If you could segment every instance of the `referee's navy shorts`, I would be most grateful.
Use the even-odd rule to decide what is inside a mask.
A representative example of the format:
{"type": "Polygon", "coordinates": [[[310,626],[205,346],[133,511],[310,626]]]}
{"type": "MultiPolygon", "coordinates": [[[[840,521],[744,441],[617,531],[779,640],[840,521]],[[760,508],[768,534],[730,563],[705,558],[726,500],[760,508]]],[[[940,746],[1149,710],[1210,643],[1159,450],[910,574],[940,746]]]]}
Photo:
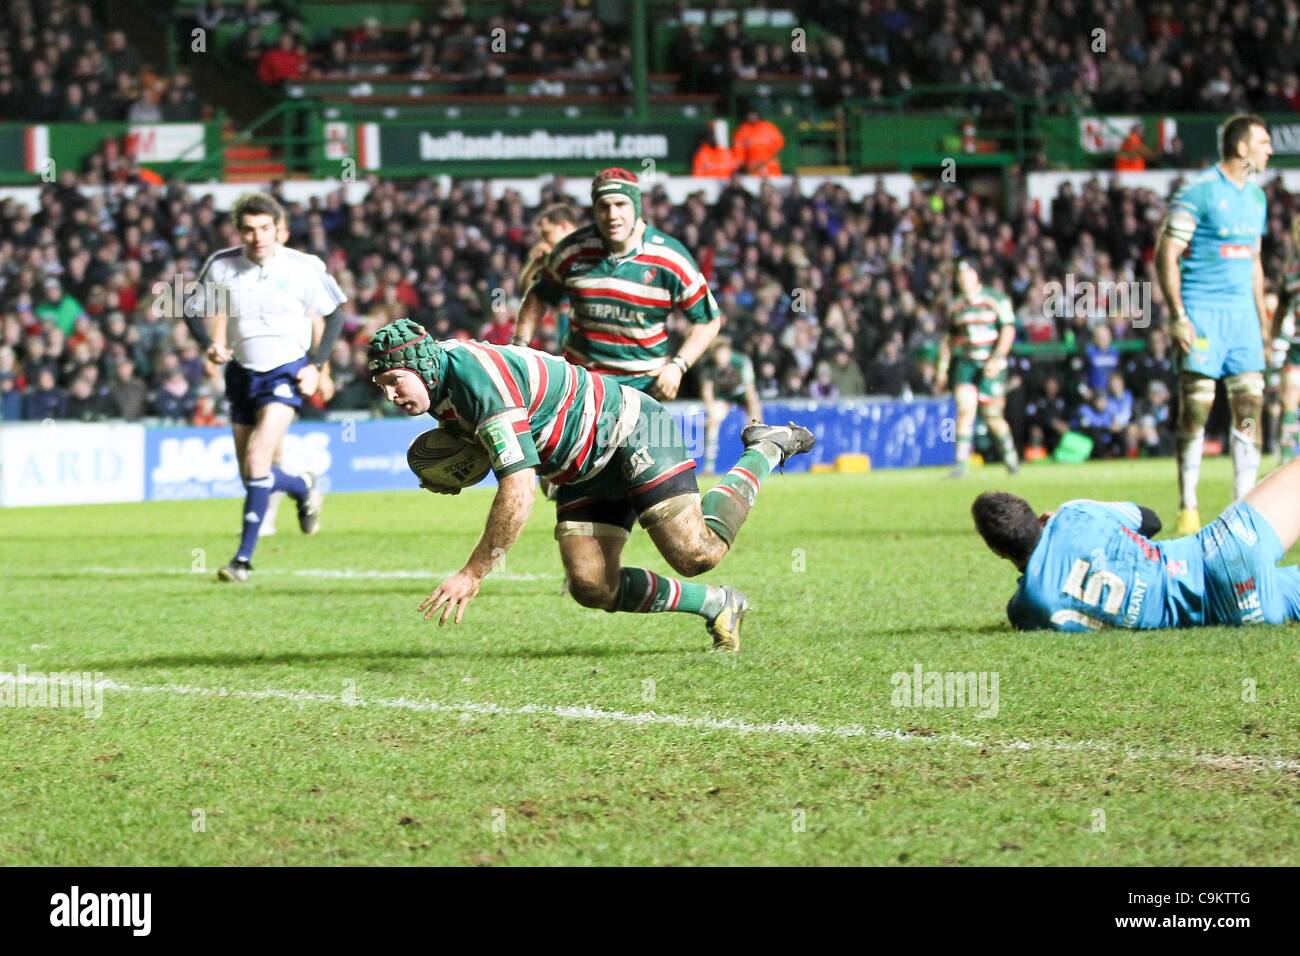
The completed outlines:
{"type": "Polygon", "coordinates": [[[226,393],[230,408],[230,417],[233,424],[255,426],[258,409],[272,403],[281,403],[297,409],[301,407],[303,398],[298,389],[296,377],[298,372],[308,364],[308,356],[264,372],[252,371],[231,360],[225,370],[226,393]]]}

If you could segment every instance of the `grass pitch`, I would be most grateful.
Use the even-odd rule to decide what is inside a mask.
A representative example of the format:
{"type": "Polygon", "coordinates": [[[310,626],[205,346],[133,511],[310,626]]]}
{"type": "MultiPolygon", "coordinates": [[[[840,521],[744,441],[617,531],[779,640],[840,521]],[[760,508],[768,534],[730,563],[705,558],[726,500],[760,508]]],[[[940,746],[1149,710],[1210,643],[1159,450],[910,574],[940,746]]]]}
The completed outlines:
{"type": "MultiPolygon", "coordinates": [[[[0,511],[0,672],[98,672],[108,684],[97,720],[70,708],[0,707],[0,864],[1300,864],[1297,632],[1290,628],[1078,635],[1014,634],[1004,620],[1015,571],[983,549],[968,520],[969,500],[985,487],[1014,487],[1041,508],[1071,497],[1141,500],[1172,524],[1176,506],[1173,462],[1032,467],[1012,482],[996,467],[953,482],[930,470],[851,476],[772,476],[732,554],[704,580],[737,584],[754,600],[740,656],[710,655],[702,621],[686,614],[613,615],[582,609],[562,594],[551,506],[540,500],[524,535],[456,628],[424,624],[415,607],[443,576],[459,568],[481,530],[491,491],[442,498],[416,493],[331,496],[319,537],[300,537],[287,502],[277,535],[260,546],[251,586],[218,585],[212,575],[233,550],[240,508],[234,500],[0,511]],[[996,706],[898,706],[898,676],[923,672],[973,672],[998,681],[996,706]]],[[[1228,502],[1229,464],[1208,461],[1201,486],[1205,516],[1228,502]]],[[[666,570],[642,531],[627,547],[626,563],[666,570]]]]}

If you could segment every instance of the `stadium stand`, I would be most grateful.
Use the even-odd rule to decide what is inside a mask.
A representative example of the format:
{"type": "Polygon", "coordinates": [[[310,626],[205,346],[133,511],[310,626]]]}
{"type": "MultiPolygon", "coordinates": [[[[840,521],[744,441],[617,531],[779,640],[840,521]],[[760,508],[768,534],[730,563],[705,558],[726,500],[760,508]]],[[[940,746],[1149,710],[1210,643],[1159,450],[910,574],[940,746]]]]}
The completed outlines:
{"type": "MultiPolygon", "coordinates": [[[[906,206],[883,193],[857,205],[831,185],[805,198],[783,197],[769,186],[753,194],[734,184],[710,207],[697,197],[676,206],[659,191],[648,198],[647,213],[698,251],[735,341],[753,358],[763,396],[930,395],[947,261],[953,252],[974,252],[987,274],[1019,303],[1019,337],[1032,356],[1018,359],[1022,436],[1052,447],[1053,432],[1029,433],[1048,380],[1067,379],[1065,421],[1094,397],[1087,352],[1072,357],[1075,343],[1096,343],[1099,328],[1125,348],[1124,379],[1146,399],[1152,381],[1172,382],[1167,344],[1160,335],[1151,351],[1128,317],[1080,314],[1045,320],[1036,294],[1053,277],[1069,272],[1103,282],[1147,275],[1153,227],[1164,209],[1159,198],[1134,190],[1062,189],[1050,229],[1027,213],[1006,222],[973,197],[914,195],[906,206]],[[806,290],[799,304],[790,293],[806,290]]],[[[35,217],[11,200],[0,205],[2,267],[0,373],[5,393],[29,396],[22,417],[108,417],[143,413],[169,419],[188,418],[200,396],[217,396],[221,381],[206,367],[182,325],[152,313],[153,287],[177,271],[191,278],[209,251],[237,243],[233,230],[208,199],[194,199],[183,190],[155,187],[102,199],[84,199],[68,181],[45,191],[35,217]],[[66,402],[88,382],[97,401],[66,402]],[[149,400],[141,405],[139,389],[122,384],[137,380],[147,385],[149,400]]],[[[370,332],[393,317],[409,314],[441,336],[489,336],[493,322],[510,321],[522,295],[514,282],[530,243],[529,212],[512,193],[489,199],[458,184],[445,194],[435,182],[412,186],[378,182],[364,202],[348,206],[337,193],[324,202],[291,205],[291,244],[325,258],[349,295],[353,317],[335,354],[336,408],[376,406],[361,357],[370,332]],[[493,289],[505,290],[505,317],[489,308],[493,289]]],[[[1271,200],[1278,210],[1292,207],[1294,199],[1275,190],[1271,200]]],[[[537,343],[555,351],[554,329],[547,328],[537,343]]],[[[16,415],[16,399],[6,400],[6,415],[16,415]]]]}
{"type": "MultiPolygon", "coordinates": [[[[969,254],[1017,306],[1018,343],[1007,414],[1029,455],[1051,452],[1065,427],[1094,432],[1100,454],[1167,453],[1172,375],[1159,301],[1141,330],[1130,315],[1046,315],[1042,290],[1067,275],[1094,282],[1150,281],[1154,234],[1169,196],[1099,183],[1061,188],[1047,216],[1027,201],[1011,208],[945,184],[927,184],[902,203],[881,189],[857,203],[833,183],[801,196],[731,181],[712,205],[697,195],[675,205],[661,189],[647,194],[647,215],[695,250],[738,346],[752,357],[762,396],[932,395],[935,355],[952,257],[969,254]],[[1120,384],[1095,378],[1088,349],[1116,350],[1120,384]]],[[[739,103],[774,115],[851,100],[880,101],[920,83],[987,83],[1048,103],[1064,93],[1100,108],[1300,109],[1294,43],[1260,44],[1263,7],[1211,2],[1204,17],[1189,18],[1172,3],[1111,3],[1102,23],[1122,56],[1100,73],[1074,37],[1083,36],[1074,5],[917,3],[823,3],[809,28],[807,55],[789,56],[789,20],[780,11],[657,5],[648,92],[652,109],[743,118],[739,103]]],[[[43,187],[35,214],[11,198],[0,202],[0,416],[10,419],[148,417],[177,421],[220,418],[220,382],[179,323],[153,309],[155,283],[193,277],[208,253],[238,240],[201,186],[161,185],[110,140],[84,166],[43,187]]],[[[246,2],[177,3],[176,28],[212,30],[216,52],[289,99],[348,103],[356,107],[502,111],[507,106],[618,111],[629,97],[627,24],[605,21],[572,1],[440,5],[434,17],[420,4],[246,2]]],[[[356,204],[339,195],[291,204],[291,244],[324,258],[350,297],[351,318],[332,362],[336,395],[313,413],[378,406],[361,358],[370,332],[391,318],[409,314],[439,335],[500,338],[523,294],[515,282],[533,237],[530,210],[514,192],[489,196],[458,182],[381,180],[356,204]],[[505,290],[505,312],[489,308],[496,289],[505,290]]],[[[183,69],[168,73],[97,18],[97,4],[10,0],[0,43],[0,120],[193,120],[212,114],[183,69]]],[[[1276,180],[1268,185],[1271,219],[1265,250],[1269,276],[1294,252],[1286,226],[1296,201],[1276,180]]],[[[1295,36],[1296,3],[1283,3],[1278,36],[1295,36]]],[[[534,344],[557,351],[553,325],[534,344]]]]}

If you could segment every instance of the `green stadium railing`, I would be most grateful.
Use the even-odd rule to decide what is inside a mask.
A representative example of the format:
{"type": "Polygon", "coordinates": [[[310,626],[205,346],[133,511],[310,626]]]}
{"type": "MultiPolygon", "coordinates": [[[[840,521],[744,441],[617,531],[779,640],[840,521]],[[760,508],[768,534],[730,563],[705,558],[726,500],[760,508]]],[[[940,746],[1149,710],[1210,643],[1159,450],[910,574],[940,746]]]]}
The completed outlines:
{"type": "Polygon", "coordinates": [[[862,169],[894,169],[908,171],[918,168],[943,166],[946,159],[957,160],[960,164],[998,167],[1025,166],[1042,147],[1042,138],[1036,126],[1036,118],[1046,111],[1075,109],[1075,102],[1070,96],[1045,99],[1022,97],[998,85],[923,85],[889,98],[847,100],[842,107],[850,127],[849,139],[857,146],[855,166],[862,169]]]}
{"type": "MultiPolygon", "coordinates": [[[[319,104],[294,100],[286,100],[267,110],[225,142],[224,146],[265,146],[270,148],[275,158],[285,166],[287,174],[326,178],[339,175],[339,160],[327,158],[328,139],[325,124],[331,119],[351,124],[356,122],[351,109],[346,103],[325,111],[319,104]]],[[[224,168],[225,156],[223,148],[175,171],[177,178],[189,182],[221,178],[224,168]]]]}

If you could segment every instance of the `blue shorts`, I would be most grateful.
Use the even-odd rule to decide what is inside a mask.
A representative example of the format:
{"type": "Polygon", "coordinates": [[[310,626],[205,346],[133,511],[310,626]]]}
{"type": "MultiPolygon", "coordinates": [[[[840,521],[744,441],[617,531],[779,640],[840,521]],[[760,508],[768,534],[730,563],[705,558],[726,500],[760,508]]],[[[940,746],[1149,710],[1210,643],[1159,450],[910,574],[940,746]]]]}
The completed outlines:
{"type": "Polygon", "coordinates": [[[230,408],[230,417],[232,424],[252,426],[256,424],[257,411],[270,403],[283,403],[296,409],[301,407],[303,398],[298,389],[296,378],[298,372],[308,364],[308,356],[264,372],[250,371],[233,360],[228,363],[225,371],[226,393],[230,408]]]}
{"type": "Polygon", "coordinates": [[[1261,372],[1266,367],[1260,322],[1253,303],[1247,308],[1226,308],[1188,307],[1188,315],[1196,331],[1192,349],[1181,361],[1181,371],[1193,373],[1215,379],[1219,379],[1248,372],[1261,372]]]}
{"type": "Polygon", "coordinates": [[[1239,625],[1300,620],[1300,566],[1277,567],[1285,550],[1273,529],[1252,505],[1238,501],[1197,534],[1204,556],[1206,601],[1205,618],[1206,625],[1239,625]]]}

